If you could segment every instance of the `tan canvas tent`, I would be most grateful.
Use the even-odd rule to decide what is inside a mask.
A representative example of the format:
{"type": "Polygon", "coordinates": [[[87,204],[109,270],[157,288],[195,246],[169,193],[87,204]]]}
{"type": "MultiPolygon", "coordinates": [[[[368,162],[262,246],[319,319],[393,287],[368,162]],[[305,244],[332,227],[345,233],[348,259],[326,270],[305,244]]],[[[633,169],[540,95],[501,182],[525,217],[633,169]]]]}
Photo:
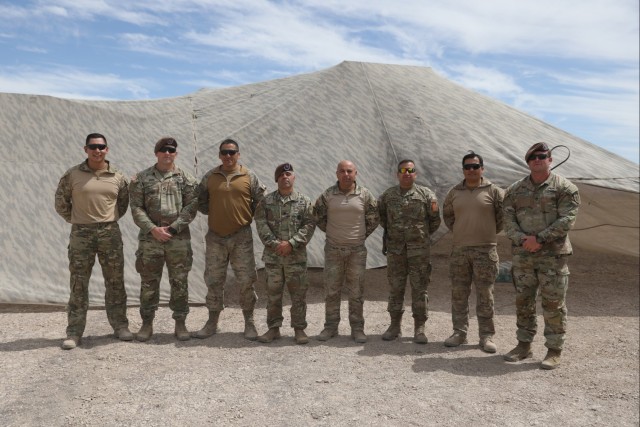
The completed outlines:
{"type": "MultiPolygon", "coordinates": [[[[65,303],[68,297],[68,264],[66,250],[70,226],[55,214],[53,199],[58,180],[66,169],[84,160],[83,142],[87,133],[100,132],[107,136],[111,150],[108,158],[129,176],[153,164],[153,143],[162,136],[174,136],[179,143],[178,164],[199,178],[217,163],[218,143],[229,136],[240,142],[241,161],[257,172],[270,191],[276,189],[272,174],[275,166],[287,160],[295,165],[298,189],[314,199],[335,180],[335,166],[340,159],[351,159],[359,168],[359,182],[378,195],[395,183],[395,166],[401,158],[415,159],[419,172],[419,182],[435,190],[440,200],[461,177],[460,159],[470,148],[485,157],[486,176],[503,187],[528,173],[522,156],[529,146],[539,141],[566,146],[553,152],[557,163],[570,151],[570,159],[556,171],[578,183],[583,191],[583,207],[577,227],[585,230],[573,232],[572,239],[597,249],[638,255],[638,165],[497,101],[464,88],[441,77],[429,68],[352,62],[344,62],[334,67],[313,73],[232,88],[201,91],[177,98],[145,101],[89,101],[4,93],[0,95],[0,143],[4,152],[0,174],[2,185],[0,244],[0,302],[27,303],[65,303]]],[[[194,266],[190,276],[190,301],[203,302],[206,291],[203,279],[205,218],[199,215],[192,225],[194,266]]],[[[128,213],[120,222],[125,240],[126,282],[130,303],[138,302],[139,277],[134,268],[137,229],[128,213]]],[[[386,265],[380,250],[381,233],[379,229],[368,241],[368,268],[386,265]]],[[[324,235],[318,230],[309,247],[311,266],[322,267],[324,235]]],[[[89,298],[94,305],[103,303],[103,283],[98,266],[94,268],[89,298]]],[[[263,246],[255,236],[256,257],[259,262],[263,246]]],[[[164,278],[162,300],[168,300],[168,285],[164,278]]]]}

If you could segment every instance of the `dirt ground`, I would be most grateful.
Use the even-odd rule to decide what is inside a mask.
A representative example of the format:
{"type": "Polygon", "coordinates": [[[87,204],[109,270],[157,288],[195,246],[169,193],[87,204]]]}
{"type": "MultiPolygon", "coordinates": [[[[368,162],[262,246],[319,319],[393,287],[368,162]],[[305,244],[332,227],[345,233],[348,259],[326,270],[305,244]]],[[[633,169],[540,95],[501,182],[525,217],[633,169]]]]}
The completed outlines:
{"type": "MultiPolygon", "coordinates": [[[[451,332],[449,283],[447,275],[447,254],[450,244],[445,237],[434,248],[427,345],[412,344],[412,318],[405,312],[403,338],[389,343],[380,339],[389,322],[386,310],[386,269],[367,270],[365,314],[368,343],[356,344],[350,339],[344,302],[340,336],[324,343],[313,340],[305,347],[294,344],[286,306],[283,339],[267,345],[242,339],[243,320],[233,283],[228,285],[228,307],[221,316],[220,333],[208,339],[176,342],[169,308],[159,309],[152,339],[146,343],[122,343],[113,338],[103,309],[90,310],[83,344],[72,352],[59,349],[67,321],[62,307],[0,305],[0,419],[3,426],[44,425],[52,426],[179,425],[370,425],[383,426],[430,425],[494,425],[639,426],[639,278],[637,257],[609,256],[578,249],[570,261],[569,330],[561,367],[551,372],[538,369],[546,351],[541,332],[534,341],[534,358],[520,363],[505,363],[501,356],[516,344],[513,285],[496,283],[495,296],[498,355],[490,355],[478,350],[477,323],[472,317],[469,344],[451,350],[442,345],[451,332]]],[[[308,303],[308,335],[317,335],[323,327],[322,270],[312,270],[308,303]]],[[[261,273],[256,318],[259,334],[267,330],[263,277],[261,273]]],[[[193,306],[186,323],[191,331],[200,328],[208,313],[204,306],[193,306]]],[[[132,331],[141,326],[137,307],[128,309],[132,331]]],[[[510,260],[505,243],[500,243],[501,260],[510,260]]]]}

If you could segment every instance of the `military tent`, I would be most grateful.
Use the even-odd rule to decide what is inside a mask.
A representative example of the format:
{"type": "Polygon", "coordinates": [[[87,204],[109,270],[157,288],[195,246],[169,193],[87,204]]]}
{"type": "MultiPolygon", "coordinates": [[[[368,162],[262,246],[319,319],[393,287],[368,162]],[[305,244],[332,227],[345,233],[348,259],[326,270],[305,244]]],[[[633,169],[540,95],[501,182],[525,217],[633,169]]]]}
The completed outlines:
{"type": "MultiPolygon", "coordinates": [[[[500,102],[452,83],[429,68],[352,62],[344,62],[327,70],[225,89],[205,89],[178,98],[137,101],[90,101],[6,93],[0,94],[0,143],[4,151],[0,173],[2,188],[0,243],[0,302],[21,303],[65,303],[68,297],[68,265],[66,249],[70,227],[54,211],[54,194],[59,178],[69,168],[87,158],[82,149],[87,133],[103,132],[110,144],[109,160],[130,176],[154,163],[153,144],[162,136],[173,136],[179,143],[178,165],[201,179],[205,172],[218,164],[218,144],[229,136],[240,143],[241,162],[254,170],[271,191],[275,189],[273,172],[277,164],[287,161],[294,165],[297,175],[297,189],[314,199],[335,180],[335,167],[340,159],[351,159],[358,167],[358,181],[377,195],[396,183],[395,170],[399,159],[414,158],[419,172],[419,183],[431,187],[442,201],[448,189],[461,179],[460,159],[470,149],[484,156],[487,178],[504,187],[528,173],[522,156],[528,147],[539,140],[560,147],[553,152],[556,164],[570,153],[570,159],[555,171],[575,181],[583,191],[583,207],[573,239],[600,250],[638,255],[638,165],[500,102]],[[606,241],[589,232],[594,230],[605,231],[606,241]]],[[[190,277],[190,301],[203,302],[206,291],[203,279],[205,218],[200,214],[192,225],[194,264],[190,277]]],[[[130,304],[138,302],[139,277],[134,268],[137,229],[128,213],[120,222],[124,237],[126,265],[125,277],[130,304]]],[[[380,228],[368,241],[368,268],[384,266],[386,261],[381,252],[380,228]]],[[[309,266],[322,268],[324,235],[318,230],[309,246],[309,266]]],[[[94,267],[89,299],[93,305],[103,304],[104,289],[99,266],[94,267]]],[[[255,235],[256,258],[259,264],[263,246],[255,235]]],[[[164,277],[161,300],[168,301],[168,283],[164,277]]]]}

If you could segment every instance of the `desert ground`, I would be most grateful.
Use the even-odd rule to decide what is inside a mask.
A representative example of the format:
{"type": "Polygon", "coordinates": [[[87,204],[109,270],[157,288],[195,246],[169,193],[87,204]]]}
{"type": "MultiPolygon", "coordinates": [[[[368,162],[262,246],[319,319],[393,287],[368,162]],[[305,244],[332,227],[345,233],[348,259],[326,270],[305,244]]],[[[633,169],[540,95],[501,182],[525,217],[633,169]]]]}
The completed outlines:
{"type": "MultiPolygon", "coordinates": [[[[497,354],[486,354],[478,349],[475,301],[472,296],[469,344],[454,349],[442,346],[451,331],[448,261],[450,242],[446,236],[432,248],[433,276],[429,290],[430,317],[427,323],[428,345],[412,344],[412,321],[407,298],[402,338],[389,343],[380,339],[388,324],[386,269],[367,270],[365,314],[368,343],[356,345],[349,336],[345,300],[339,336],[324,343],[312,339],[308,345],[295,345],[289,325],[289,301],[286,297],[284,337],[268,345],[247,341],[242,338],[243,319],[232,280],[227,286],[227,306],[220,319],[220,332],[207,340],[175,341],[170,309],[164,305],[157,313],[153,338],[147,343],[117,341],[113,337],[103,309],[90,309],[82,346],[69,352],[59,349],[67,321],[63,306],[0,305],[0,419],[3,426],[44,425],[50,426],[285,425],[339,426],[344,425],[402,426],[411,425],[490,425],[639,426],[639,268],[637,256],[609,255],[578,248],[570,261],[569,328],[561,367],[550,372],[538,369],[545,352],[541,327],[534,343],[534,358],[518,363],[505,363],[501,356],[516,344],[513,284],[496,283],[495,292],[497,354]]],[[[309,336],[318,335],[323,324],[322,270],[311,270],[308,306],[309,336]]],[[[259,333],[267,331],[263,271],[259,274],[256,320],[259,333]]],[[[206,321],[207,311],[203,305],[193,305],[186,323],[190,330],[197,330],[206,321]]],[[[128,308],[132,331],[136,331],[141,323],[137,307],[128,308]]],[[[509,260],[508,245],[500,241],[501,260],[509,260]]]]}

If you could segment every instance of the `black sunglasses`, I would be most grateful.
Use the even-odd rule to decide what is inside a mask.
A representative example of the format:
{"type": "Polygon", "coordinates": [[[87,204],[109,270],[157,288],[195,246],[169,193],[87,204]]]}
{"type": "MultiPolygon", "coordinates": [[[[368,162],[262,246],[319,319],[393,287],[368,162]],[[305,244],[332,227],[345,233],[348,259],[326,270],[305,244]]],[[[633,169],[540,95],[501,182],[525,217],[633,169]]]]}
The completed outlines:
{"type": "Polygon", "coordinates": [[[417,170],[414,168],[400,168],[399,167],[398,172],[402,174],[408,173],[410,174],[415,172],[417,170]]]}
{"type": "Polygon", "coordinates": [[[166,146],[161,148],[157,151],[164,153],[174,153],[177,151],[175,147],[166,146]]]}
{"type": "Polygon", "coordinates": [[[537,159],[540,160],[544,160],[550,157],[550,155],[546,153],[542,154],[533,154],[529,157],[529,161],[537,159]]]}
{"type": "Polygon", "coordinates": [[[482,166],[482,165],[478,163],[473,163],[475,164],[467,164],[463,165],[463,169],[468,170],[472,170],[470,169],[476,170],[480,169],[482,166]]]}
{"type": "Polygon", "coordinates": [[[104,151],[107,147],[107,145],[105,144],[89,144],[85,146],[90,150],[95,150],[104,151]]]}
{"type": "Polygon", "coordinates": [[[220,150],[220,155],[225,156],[232,156],[239,152],[237,151],[239,150],[220,150]]]}

